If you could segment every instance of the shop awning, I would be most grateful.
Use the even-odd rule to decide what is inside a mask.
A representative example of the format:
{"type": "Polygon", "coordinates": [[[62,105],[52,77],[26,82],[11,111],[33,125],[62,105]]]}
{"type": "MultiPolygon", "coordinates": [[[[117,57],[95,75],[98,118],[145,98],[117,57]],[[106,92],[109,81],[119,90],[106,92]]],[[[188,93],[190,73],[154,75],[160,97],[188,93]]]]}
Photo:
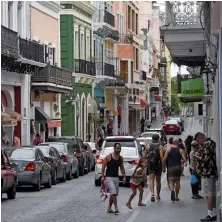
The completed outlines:
{"type": "Polygon", "coordinates": [[[158,95],[154,95],[155,100],[157,101],[161,101],[161,97],[158,95]]]}
{"type": "Polygon", "coordinates": [[[11,116],[9,117],[18,121],[21,121],[22,119],[22,115],[16,112],[9,108],[5,108],[5,112],[9,115],[11,116]]]}
{"type": "Polygon", "coordinates": [[[35,107],[35,122],[51,122],[51,118],[45,113],[43,109],[39,107],[35,107]]]}
{"type": "Polygon", "coordinates": [[[138,104],[139,105],[131,105],[129,106],[130,108],[135,110],[138,111],[143,111],[146,109],[144,107],[140,107],[142,106],[138,104]]]}
{"type": "Polygon", "coordinates": [[[147,107],[151,105],[146,101],[142,99],[140,99],[140,103],[141,107],[147,107]]]}
{"type": "Polygon", "coordinates": [[[6,119],[8,120],[1,120],[1,126],[17,126],[17,120],[10,118],[6,119]]]}
{"type": "Polygon", "coordinates": [[[54,128],[61,127],[61,119],[58,119],[54,120],[50,121],[52,122],[48,122],[48,128],[54,128]]]}

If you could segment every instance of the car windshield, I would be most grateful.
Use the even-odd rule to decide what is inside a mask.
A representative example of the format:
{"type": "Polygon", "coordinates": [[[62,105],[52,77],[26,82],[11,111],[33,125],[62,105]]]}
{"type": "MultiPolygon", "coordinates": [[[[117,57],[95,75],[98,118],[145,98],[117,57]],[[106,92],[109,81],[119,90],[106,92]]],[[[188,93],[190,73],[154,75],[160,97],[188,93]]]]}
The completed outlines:
{"type": "MultiPolygon", "coordinates": [[[[126,157],[130,157],[137,156],[137,152],[136,148],[122,148],[121,151],[121,156],[126,157]]],[[[112,147],[108,148],[105,148],[103,152],[104,157],[105,156],[113,152],[114,150],[114,148],[110,148],[112,147]]]]}
{"type": "Polygon", "coordinates": [[[17,149],[13,151],[11,157],[11,159],[35,159],[35,151],[32,149],[17,149]]]}
{"type": "Polygon", "coordinates": [[[135,140],[131,139],[107,139],[109,140],[105,140],[105,144],[104,147],[114,147],[115,142],[116,143],[120,143],[121,147],[135,147],[135,140]]]}
{"type": "Polygon", "coordinates": [[[166,125],[170,124],[175,125],[173,124],[178,124],[178,121],[176,120],[169,120],[165,122],[166,125]]]}
{"type": "Polygon", "coordinates": [[[139,142],[144,142],[150,144],[152,143],[152,138],[148,137],[150,138],[138,138],[139,142]]]}
{"type": "Polygon", "coordinates": [[[47,146],[38,146],[38,147],[42,152],[44,156],[49,156],[49,147],[47,146]]]}
{"type": "Polygon", "coordinates": [[[47,143],[47,145],[51,146],[49,147],[53,147],[60,153],[65,153],[65,148],[63,144],[55,143],[50,143],[52,144],[47,143]]]}
{"type": "Polygon", "coordinates": [[[145,133],[144,133],[140,136],[145,137],[151,137],[151,139],[154,134],[159,134],[156,132],[147,132],[145,133]]]}
{"type": "Polygon", "coordinates": [[[175,120],[181,122],[181,120],[182,119],[178,118],[174,117],[176,118],[172,118],[169,120],[175,120]]]}

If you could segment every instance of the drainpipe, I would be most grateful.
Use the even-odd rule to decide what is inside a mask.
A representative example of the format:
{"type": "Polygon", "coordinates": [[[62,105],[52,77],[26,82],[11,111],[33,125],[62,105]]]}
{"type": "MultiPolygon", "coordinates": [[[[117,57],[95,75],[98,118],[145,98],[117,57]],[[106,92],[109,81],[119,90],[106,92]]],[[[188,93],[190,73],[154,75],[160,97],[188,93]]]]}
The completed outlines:
{"type": "Polygon", "coordinates": [[[103,50],[104,52],[104,46],[102,42],[101,46],[102,50],[102,77],[104,74],[104,55],[103,50]]]}

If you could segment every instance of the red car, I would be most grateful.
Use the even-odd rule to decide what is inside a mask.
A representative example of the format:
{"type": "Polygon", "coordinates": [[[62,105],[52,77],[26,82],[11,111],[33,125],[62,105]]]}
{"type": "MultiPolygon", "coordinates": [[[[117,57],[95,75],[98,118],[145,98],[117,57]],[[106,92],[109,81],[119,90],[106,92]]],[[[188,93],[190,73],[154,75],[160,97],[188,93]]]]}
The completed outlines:
{"type": "Polygon", "coordinates": [[[17,166],[16,165],[10,163],[8,158],[6,154],[2,149],[1,152],[1,193],[6,193],[9,200],[10,199],[15,199],[16,195],[17,179],[17,177],[16,170],[13,168],[17,166]]]}
{"type": "Polygon", "coordinates": [[[180,135],[181,135],[182,130],[180,125],[178,121],[176,120],[168,120],[164,123],[163,124],[163,129],[166,134],[169,133],[167,134],[172,134],[174,133],[180,135]]]}

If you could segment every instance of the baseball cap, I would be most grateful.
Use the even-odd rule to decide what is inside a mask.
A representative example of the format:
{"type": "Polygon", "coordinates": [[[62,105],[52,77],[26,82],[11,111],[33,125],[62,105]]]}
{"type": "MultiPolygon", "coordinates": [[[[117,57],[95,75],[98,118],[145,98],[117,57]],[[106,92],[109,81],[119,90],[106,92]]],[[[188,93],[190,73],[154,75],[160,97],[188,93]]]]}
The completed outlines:
{"type": "Polygon", "coordinates": [[[191,146],[195,146],[199,144],[195,139],[193,142],[192,140],[191,146]]]}

